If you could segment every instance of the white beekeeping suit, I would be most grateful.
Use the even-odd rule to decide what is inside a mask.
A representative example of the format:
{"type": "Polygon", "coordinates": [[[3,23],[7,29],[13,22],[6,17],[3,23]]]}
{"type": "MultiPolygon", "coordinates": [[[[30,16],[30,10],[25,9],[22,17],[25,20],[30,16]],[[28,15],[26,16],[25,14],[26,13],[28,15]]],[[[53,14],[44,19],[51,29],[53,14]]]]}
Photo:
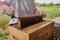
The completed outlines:
{"type": "MultiPolygon", "coordinates": [[[[33,15],[34,10],[36,6],[35,5],[35,0],[12,0],[12,3],[11,4],[14,10],[14,13],[13,13],[15,16],[16,17],[26,16],[33,15]]],[[[10,13],[9,12],[9,14],[10,14],[10,13]]]]}
{"type": "MultiPolygon", "coordinates": [[[[35,8],[37,7],[35,6],[35,1],[34,0],[12,0],[12,4],[11,5],[13,6],[13,9],[14,9],[14,13],[13,13],[15,17],[19,18],[19,17],[22,17],[22,16],[29,16],[29,15],[33,15],[34,11],[35,8]]],[[[18,22],[16,18],[11,19],[10,24],[13,24],[15,23],[18,22]],[[16,19],[16,20],[15,19],[16,19]],[[15,21],[14,20],[15,20],[15,21]]]]}
{"type": "Polygon", "coordinates": [[[15,7],[16,5],[15,13],[14,13],[16,17],[26,16],[30,15],[34,15],[33,14],[35,7],[35,1],[29,0],[15,0],[16,4],[15,7]]]}
{"type": "Polygon", "coordinates": [[[29,9],[28,15],[33,15],[35,8],[36,10],[35,0],[25,0],[26,3],[29,9]]]}
{"type": "Polygon", "coordinates": [[[25,1],[23,0],[16,0],[16,5],[15,16],[17,17],[26,16],[29,9],[28,6],[27,6],[25,1]]]}

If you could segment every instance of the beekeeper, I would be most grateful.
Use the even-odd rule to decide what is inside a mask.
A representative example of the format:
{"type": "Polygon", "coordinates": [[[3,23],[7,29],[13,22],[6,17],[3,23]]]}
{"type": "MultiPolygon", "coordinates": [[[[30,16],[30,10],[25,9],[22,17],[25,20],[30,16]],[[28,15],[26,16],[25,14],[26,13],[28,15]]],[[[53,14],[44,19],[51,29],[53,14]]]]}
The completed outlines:
{"type": "MultiPolygon", "coordinates": [[[[35,1],[33,0],[11,0],[11,8],[13,9],[14,13],[13,13],[15,17],[27,16],[25,15],[29,16],[27,15],[33,15],[34,9],[36,8],[35,3],[35,1]]],[[[9,13],[7,14],[11,15],[13,14],[9,13]]],[[[9,9],[10,11],[10,8],[9,9]]]]}
{"type": "MultiPolygon", "coordinates": [[[[6,12],[9,16],[14,17],[16,17],[16,18],[14,18],[12,18],[10,23],[10,24],[13,23],[12,19],[13,20],[16,20],[14,19],[18,20],[16,19],[17,18],[24,16],[26,16],[33,15],[34,11],[35,7],[36,9],[35,2],[34,0],[11,0],[11,7],[10,5],[9,10],[8,8],[6,12]]],[[[14,22],[15,24],[16,21],[14,22]]]]}
{"type": "Polygon", "coordinates": [[[11,21],[15,23],[17,20],[16,18],[18,18],[24,16],[36,15],[40,15],[39,9],[38,11],[35,4],[35,0],[11,0],[11,7],[7,10],[7,14],[11,16],[13,18],[11,19],[16,21],[15,22],[13,21],[11,21]],[[11,10],[10,11],[10,9],[11,9],[11,10]],[[14,17],[15,17],[15,18],[14,19],[14,17]],[[15,20],[15,19],[16,19],[16,20],[15,20]]]}

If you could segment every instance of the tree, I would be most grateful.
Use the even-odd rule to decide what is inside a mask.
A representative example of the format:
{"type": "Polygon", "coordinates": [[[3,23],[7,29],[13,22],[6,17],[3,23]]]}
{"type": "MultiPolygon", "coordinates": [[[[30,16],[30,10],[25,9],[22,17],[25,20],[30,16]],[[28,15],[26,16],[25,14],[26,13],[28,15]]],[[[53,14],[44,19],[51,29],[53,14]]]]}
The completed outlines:
{"type": "Polygon", "coordinates": [[[54,5],[59,6],[60,6],[60,3],[58,3],[54,5]]]}
{"type": "Polygon", "coordinates": [[[53,2],[52,2],[48,4],[50,5],[48,6],[54,6],[53,2]]]}
{"type": "Polygon", "coordinates": [[[47,5],[44,3],[40,5],[45,6],[47,5]]]}

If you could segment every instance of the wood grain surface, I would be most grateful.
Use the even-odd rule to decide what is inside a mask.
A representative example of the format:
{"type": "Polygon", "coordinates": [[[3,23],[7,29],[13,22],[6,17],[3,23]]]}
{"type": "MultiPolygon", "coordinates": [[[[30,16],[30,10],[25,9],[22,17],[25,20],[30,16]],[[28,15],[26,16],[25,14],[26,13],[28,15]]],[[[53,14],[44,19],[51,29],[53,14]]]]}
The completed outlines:
{"type": "Polygon", "coordinates": [[[12,39],[13,38],[16,40],[53,40],[54,36],[54,22],[46,21],[44,21],[39,23],[29,26],[31,27],[27,27],[21,30],[17,29],[13,27],[10,27],[9,25],[8,30],[10,36],[11,34],[10,38],[9,36],[10,39],[8,40],[11,40],[11,37],[12,35],[12,39]]]}

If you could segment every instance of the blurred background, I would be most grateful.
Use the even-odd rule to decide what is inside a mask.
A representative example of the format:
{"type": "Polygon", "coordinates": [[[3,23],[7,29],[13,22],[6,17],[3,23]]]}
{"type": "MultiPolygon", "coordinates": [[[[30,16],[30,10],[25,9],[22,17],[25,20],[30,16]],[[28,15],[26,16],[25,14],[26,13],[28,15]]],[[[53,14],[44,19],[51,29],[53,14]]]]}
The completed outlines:
{"type": "Polygon", "coordinates": [[[47,20],[51,20],[52,19],[60,16],[60,0],[35,0],[37,8],[38,8],[40,12],[45,13],[47,14],[45,15],[47,15],[45,19],[47,20]]]}

